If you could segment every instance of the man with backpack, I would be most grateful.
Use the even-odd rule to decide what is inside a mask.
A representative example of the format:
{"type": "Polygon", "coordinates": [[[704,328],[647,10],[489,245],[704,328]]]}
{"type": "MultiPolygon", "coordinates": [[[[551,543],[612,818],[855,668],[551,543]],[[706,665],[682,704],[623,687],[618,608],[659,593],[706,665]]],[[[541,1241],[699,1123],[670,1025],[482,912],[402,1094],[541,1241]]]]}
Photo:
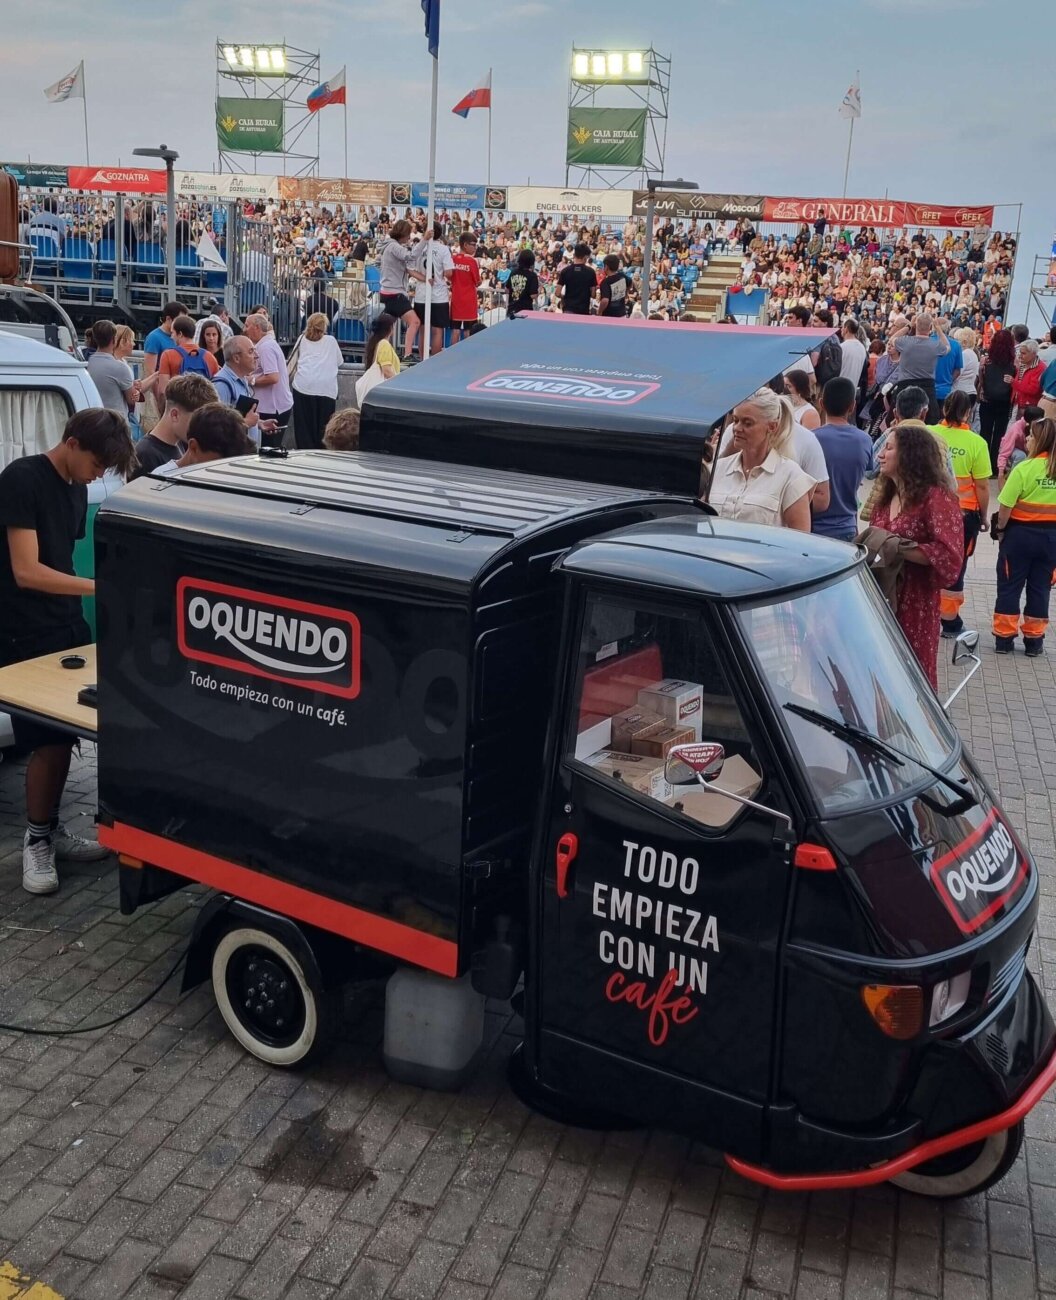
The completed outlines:
{"type": "Polygon", "coordinates": [[[195,374],[211,381],[219,369],[219,364],[213,356],[194,342],[196,322],[188,315],[180,315],[172,323],[173,347],[161,354],[158,367],[159,375],[157,390],[159,401],[163,401],[165,390],[170,380],[180,375],[195,374]]]}
{"type": "MultiPolygon", "coordinates": [[[[834,333],[822,343],[814,362],[814,370],[817,389],[819,394],[831,379],[842,376],[843,354],[839,340],[834,333]]],[[[827,308],[816,308],[811,319],[811,324],[813,328],[835,330],[833,315],[827,308]]]]}

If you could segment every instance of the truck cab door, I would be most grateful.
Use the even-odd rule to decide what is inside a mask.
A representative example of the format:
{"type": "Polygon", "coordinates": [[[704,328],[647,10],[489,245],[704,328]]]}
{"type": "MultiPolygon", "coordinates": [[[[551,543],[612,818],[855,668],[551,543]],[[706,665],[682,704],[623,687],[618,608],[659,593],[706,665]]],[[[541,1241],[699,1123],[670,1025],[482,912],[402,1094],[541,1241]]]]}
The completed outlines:
{"type": "Polygon", "coordinates": [[[719,741],[727,753],[719,785],[784,811],[787,801],[777,774],[768,771],[722,663],[721,626],[698,605],[684,608],[621,595],[586,592],[581,598],[577,652],[565,683],[546,825],[541,836],[535,876],[535,960],[527,998],[527,1061],[544,1087],[628,1117],[679,1128],[727,1150],[760,1151],[771,1084],[779,948],[790,883],[788,836],[778,820],[700,788],[668,786],[664,779],[664,750],[692,740],[719,741]]]}

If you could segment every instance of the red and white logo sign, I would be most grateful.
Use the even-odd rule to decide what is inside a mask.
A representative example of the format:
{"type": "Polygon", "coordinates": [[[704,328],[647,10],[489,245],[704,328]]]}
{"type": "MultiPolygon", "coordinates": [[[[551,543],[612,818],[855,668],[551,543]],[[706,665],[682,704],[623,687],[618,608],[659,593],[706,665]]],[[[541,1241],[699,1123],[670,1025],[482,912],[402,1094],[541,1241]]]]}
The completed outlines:
{"type": "Polygon", "coordinates": [[[178,580],[176,592],[177,638],[180,652],[190,659],[319,692],[351,699],[359,695],[361,639],[359,619],[350,612],[217,583],[185,577],[178,580]]]}
{"type": "Polygon", "coordinates": [[[68,171],[68,185],[73,189],[138,194],[142,193],[161,194],[166,193],[166,174],[164,170],[136,168],[115,168],[71,167],[68,171]]]}
{"type": "Polygon", "coordinates": [[[930,864],[930,877],[945,905],[963,933],[972,934],[1010,903],[1025,881],[1028,871],[1028,861],[997,811],[993,810],[979,827],[959,845],[930,864]]]}
{"type": "Polygon", "coordinates": [[[660,389],[660,383],[620,379],[597,375],[549,373],[531,370],[497,370],[469,384],[466,391],[486,393],[493,396],[550,401],[586,402],[606,406],[627,406],[638,402],[660,389]]]}

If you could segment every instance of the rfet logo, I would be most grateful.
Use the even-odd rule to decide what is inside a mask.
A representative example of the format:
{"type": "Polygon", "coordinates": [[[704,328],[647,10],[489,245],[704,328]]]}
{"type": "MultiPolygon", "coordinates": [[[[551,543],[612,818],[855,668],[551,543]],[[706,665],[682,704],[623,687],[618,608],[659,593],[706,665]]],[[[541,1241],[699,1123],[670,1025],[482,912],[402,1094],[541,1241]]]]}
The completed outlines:
{"type": "Polygon", "coordinates": [[[500,397],[523,398],[591,403],[609,406],[627,406],[638,402],[660,389],[660,383],[619,379],[615,380],[602,376],[549,374],[542,372],[523,370],[497,370],[467,385],[467,391],[481,392],[500,397]]]}
{"type": "Polygon", "coordinates": [[[189,659],[236,670],[243,673],[351,699],[360,691],[360,624],[354,613],[198,579],[183,577],[176,583],[178,648],[189,659]]]}
{"type": "Polygon", "coordinates": [[[1028,863],[1008,828],[994,809],[976,830],[959,845],[931,864],[930,876],[944,903],[963,933],[970,935],[1010,902],[1027,878],[1028,863]]]}

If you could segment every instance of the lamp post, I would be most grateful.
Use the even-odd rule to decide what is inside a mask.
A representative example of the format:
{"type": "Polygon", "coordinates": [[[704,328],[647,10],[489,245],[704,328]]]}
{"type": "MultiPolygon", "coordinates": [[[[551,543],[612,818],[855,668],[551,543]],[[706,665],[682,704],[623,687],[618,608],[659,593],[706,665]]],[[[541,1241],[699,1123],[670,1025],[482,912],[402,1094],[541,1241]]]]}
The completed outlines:
{"type": "Polygon", "coordinates": [[[653,226],[655,215],[655,198],[657,190],[678,190],[695,191],[700,187],[694,182],[686,181],[680,178],[672,180],[665,180],[661,178],[649,178],[647,182],[647,192],[645,244],[642,273],[641,304],[643,317],[648,320],[649,312],[649,288],[651,272],[653,240],[653,226]]]}
{"type": "Polygon", "coordinates": [[[166,243],[166,273],[168,296],[169,301],[175,300],[176,292],[175,240],[176,220],[174,163],[179,157],[179,153],[163,144],[158,148],[137,148],[132,151],[134,155],[164,160],[166,171],[167,232],[166,243]]]}

